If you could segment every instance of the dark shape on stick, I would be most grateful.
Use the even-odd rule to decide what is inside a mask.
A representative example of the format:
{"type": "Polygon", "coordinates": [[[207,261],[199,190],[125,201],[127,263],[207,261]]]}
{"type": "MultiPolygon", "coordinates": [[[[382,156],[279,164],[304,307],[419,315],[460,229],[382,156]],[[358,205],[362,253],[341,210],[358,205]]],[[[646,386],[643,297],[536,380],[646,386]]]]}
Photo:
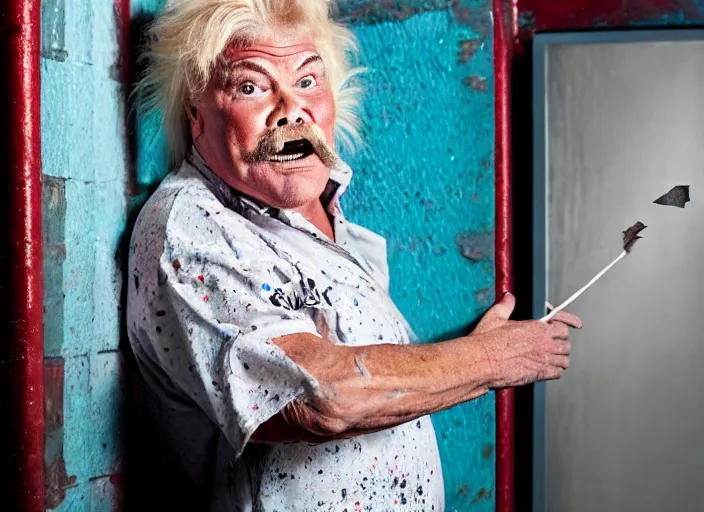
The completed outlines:
{"type": "Polygon", "coordinates": [[[630,253],[631,249],[638,239],[643,238],[637,235],[648,226],[639,221],[625,231],[623,231],[624,236],[623,237],[624,245],[623,243],[624,250],[628,253],[630,253]]]}
{"type": "Polygon", "coordinates": [[[680,208],[684,208],[686,203],[690,201],[689,189],[689,185],[680,185],[673,188],[666,194],[660,197],[653,202],[656,204],[670,206],[674,206],[680,208]]]}

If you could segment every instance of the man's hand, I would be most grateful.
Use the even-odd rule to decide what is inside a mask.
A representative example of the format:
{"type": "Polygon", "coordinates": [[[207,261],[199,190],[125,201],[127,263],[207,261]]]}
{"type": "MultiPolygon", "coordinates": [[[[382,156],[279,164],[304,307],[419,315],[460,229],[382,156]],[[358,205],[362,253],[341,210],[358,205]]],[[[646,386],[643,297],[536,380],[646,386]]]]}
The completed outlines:
{"type": "Polygon", "coordinates": [[[569,336],[569,327],[582,328],[582,321],[577,317],[565,312],[559,312],[548,324],[536,320],[524,321],[508,320],[515,307],[515,297],[507,292],[501,300],[487,312],[468,339],[481,346],[486,355],[487,364],[491,367],[491,388],[501,388],[519,386],[543,380],[559,379],[569,364],[570,347],[569,336]]]}

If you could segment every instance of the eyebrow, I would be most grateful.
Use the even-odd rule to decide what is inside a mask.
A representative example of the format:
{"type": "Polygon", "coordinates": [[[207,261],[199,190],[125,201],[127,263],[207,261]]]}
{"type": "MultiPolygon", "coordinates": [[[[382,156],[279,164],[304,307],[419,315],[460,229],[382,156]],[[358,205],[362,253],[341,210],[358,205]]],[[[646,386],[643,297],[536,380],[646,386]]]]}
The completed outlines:
{"type": "MultiPolygon", "coordinates": [[[[228,63],[227,68],[228,73],[232,72],[238,69],[246,69],[265,75],[268,79],[273,80],[272,75],[263,67],[249,60],[242,60],[228,63]]],[[[322,58],[318,54],[307,57],[295,71],[298,72],[310,64],[318,62],[322,62],[322,58]]]]}
{"type": "Polygon", "coordinates": [[[301,65],[295,71],[299,71],[310,64],[316,62],[322,62],[322,58],[319,55],[315,54],[317,55],[312,55],[305,59],[301,65]]]}
{"type": "Polygon", "coordinates": [[[227,69],[228,73],[234,71],[238,69],[248,69],[255,72],[265,75],[267,78],[272,79],[271,74],[263,67],[253,62],[246,60],[241,60],[243,61],[238,61],[228,64],[227,69]]]}

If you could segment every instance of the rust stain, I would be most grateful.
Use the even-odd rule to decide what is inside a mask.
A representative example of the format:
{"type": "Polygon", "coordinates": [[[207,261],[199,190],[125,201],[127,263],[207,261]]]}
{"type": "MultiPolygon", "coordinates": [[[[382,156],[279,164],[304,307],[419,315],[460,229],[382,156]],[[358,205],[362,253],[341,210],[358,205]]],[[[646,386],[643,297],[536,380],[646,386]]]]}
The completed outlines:
{"type": "Polygon", "coordinates": [[[480,488],[480,489],[477,493],[473,501],[473,503],[478,503],[482,501],[487,501],[491,499],[492,495],[492,491],[488,490],[484,488],[480,488]]]}
{"type": "Polygon", "coordinates": [[[109,477],[110,484],[112,485],[114,494],[113,508],[113,512],[125,512],[125,480],[123,474],[114,474],[109,477]]]}
{"type": "Polygon", "coordinates": [[[456,22],[463,25],[468,26],[483,37],[488,37],[492,32],[493,25],[492,12],[492,0],[487,0],[484,6],[479,9],[472,9],[462,0],[451,0],[451,8],[453,16],[456,22]]]}
{"type": "Polygon", "coordinates": [[[347,24],[376,24],[384,22],[402,22],[413,16],[427,12],[442,11],[447,9],[447,0],[364,0],[357,2],[344,2],[338,6],[339,12],[334,16],[347,24]]]}
{"type": "Polygon", "coordinates": [[[483,233],[459,233],[455,239],[456,246],[460,249],[462,256],[474,262],[485,261],[493,261],[494,257],[494,232],[485,232],[483,233]]]}
{"type": "Polygon", "coordinates": [[[76,475],[68,476],[63,455],[63,439],[64,405],[63,401],[64,391],[64,359],[60,358],[45,359],[44,364],[45,414],[45,457],[52,461],[45,465],[45,506],[49,509],[56,509],[66,499],[66,489],[76,483],[76,475]]]}
{"type": "Polygon", "coordinates": [[[472,13],[468,6],[463,6],[461,0],[452,0],[452,9],[455,20],[459,23],[465,25],[471,25],[472,19],[472,13]]]}
{"type": "Polygon", "coordinates": [[[64,369],[64,361],[61,357],[56,359],[45,359],[44,366],[45,408],[45,431],[51,432],[62,428],[64,416],[63,411],[64,369]]]}
{"type": "Polygon", "coordinates": [[[464,64],[469,62],[476,53],[481,46],[482,42],[480,39],[471,39],[467,40],[462,40],[459,44],[460,48],[458,52],[458,64],[464,64]]]}
{"type": "Polygon", "coordinates": [[[66,489],[74,485],[77,478],[75,475],[67,476],[65,462],[62,454],[54,460],[45,470],[45,484],[46,488],[45,497],[45,504],[47,509],[56,509],[66,499],[66,489]]]}
{"type": "Polygon", "coordinates": [[[482,308],[487,308],[492,305],[493,288],[485,288],[475,292],[475,298],[478,304],[482,308]]]}
{"type": "Polygon", "coordinates": [[[487,84],[487,80],[488,79],[474,75],[463,79],[463,84],[471,88],[476,91],[483,92],[487,92],[488,88],[487,84]]]}
{"type": "Polygon", "coordinates": [[[489,444],[485,445],[482,451],[482,455],[485,459],[489,459],[492,455],[494,452],[494,445],[492,444],[489,444]]]}

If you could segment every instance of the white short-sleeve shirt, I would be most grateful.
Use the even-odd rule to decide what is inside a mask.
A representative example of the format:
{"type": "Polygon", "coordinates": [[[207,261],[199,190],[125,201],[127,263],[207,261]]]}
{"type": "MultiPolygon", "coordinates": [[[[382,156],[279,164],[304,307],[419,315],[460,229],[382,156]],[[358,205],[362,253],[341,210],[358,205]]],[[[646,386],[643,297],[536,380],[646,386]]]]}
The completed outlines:
{"type": "Polygon", "coordinates": [[[351,170],[342,163],[331,173],[331,180],[323,198],[334,221],[335,243],[296,212],[273,209],[234,192],[210,171],[196,152],[192,152],[179,169],[166,177],[140,213],[131,239],[128,284],[127,326],[129,338],[148,389],[150,418],[156,423],[166,449],[172,451],[169,466],[179,484],[173,488],[193,510],[224,511],[444,511],[444,491],[436,437],[428,416],[381,432],[323,444],[298,443],[271,445],[248,444],[250,434],[292,400],[316,389],[316,381],[272,343],[272,339],[295,333],[312,333],[338,344],[360,346],[386,343],[403,345],[412,342],[411,330],[389,296],[385,240],[381,237],[344,219],[338,201],[351,179],[351,170]]]}

